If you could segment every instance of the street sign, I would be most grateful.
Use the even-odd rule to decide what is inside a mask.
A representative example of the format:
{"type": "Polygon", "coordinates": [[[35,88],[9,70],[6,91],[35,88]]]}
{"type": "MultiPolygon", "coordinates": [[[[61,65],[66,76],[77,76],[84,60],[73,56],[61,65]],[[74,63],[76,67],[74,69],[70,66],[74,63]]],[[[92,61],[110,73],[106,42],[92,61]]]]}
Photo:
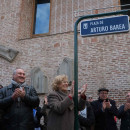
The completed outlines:
{"type": "Polygon", "coordinates": [[[129,16],[127,15],[122,15],[124,16],[107,17],[108,18],[97,19],[91,20],[81,21],[80,26],[80,35],[83,36],[99,35],[104,34],[114,33],[125,32],[129,31],[129,16]]]}

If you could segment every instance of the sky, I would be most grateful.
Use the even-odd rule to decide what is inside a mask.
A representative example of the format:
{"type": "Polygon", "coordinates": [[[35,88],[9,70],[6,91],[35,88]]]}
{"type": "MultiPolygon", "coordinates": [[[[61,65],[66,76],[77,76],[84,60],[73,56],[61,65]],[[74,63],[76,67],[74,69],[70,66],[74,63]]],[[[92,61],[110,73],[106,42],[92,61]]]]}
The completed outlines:
{"type": "Polygon", "coordinates": [[[47,4],[38,4],[37,6],[36,21],[35,30],[35,34],[37,34],[48,33],[49,31],[49,24],[50,10],[50,3],[45,3],[47,4]]]}

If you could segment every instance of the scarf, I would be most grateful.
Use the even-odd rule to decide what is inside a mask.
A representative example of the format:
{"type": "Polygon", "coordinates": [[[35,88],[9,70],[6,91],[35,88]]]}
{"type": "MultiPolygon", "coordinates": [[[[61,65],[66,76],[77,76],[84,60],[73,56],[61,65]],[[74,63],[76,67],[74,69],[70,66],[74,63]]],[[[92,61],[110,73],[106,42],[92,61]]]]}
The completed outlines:
{"type": "Polygon", "coordinates": [[[26,86],[26,82],[22,83],[17,83],[16,81],[12,80],[11,79],[11,83],[17,88],[18,88],[26,86]]]}
{"type": "MultiPolygon", "coordinates": [[[[13,86],[12,90],[14,91],[16,88],[21,88],[25,86],[26,86],[26,82],[22,83],[17,83],[16,81],[12,80],[11,81],[11,82],[13,86]]],[[[17,104],[19,108],[20,106],[21,98],[19,97],[17,98],[18,104],[17,104]]]]}

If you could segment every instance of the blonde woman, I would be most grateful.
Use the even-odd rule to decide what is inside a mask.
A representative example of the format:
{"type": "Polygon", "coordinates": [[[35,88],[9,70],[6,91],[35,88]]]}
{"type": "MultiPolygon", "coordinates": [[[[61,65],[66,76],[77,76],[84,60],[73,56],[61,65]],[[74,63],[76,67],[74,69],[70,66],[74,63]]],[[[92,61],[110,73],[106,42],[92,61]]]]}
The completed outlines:
{"type": "MultiPolygon", "coordinates": [[[[68,79],[66,75],[58,75],[60,76],[56,76],[52,84],[53,90],[54,91],[50,93],[48,97],[48,104],[50,108],[50,113],[49,111],[47,126],[47,130],[74,130],[74,104],[73,100],[74,92],[74,82],[73,84],[70,92],[68,92],[68,79]]],[[[79,110],[80,110],[84,109],[85,105],[85,102],[86,98],[85,93],[87,85],[86,84],[84,85],[79,98],[79,110]]]]}

